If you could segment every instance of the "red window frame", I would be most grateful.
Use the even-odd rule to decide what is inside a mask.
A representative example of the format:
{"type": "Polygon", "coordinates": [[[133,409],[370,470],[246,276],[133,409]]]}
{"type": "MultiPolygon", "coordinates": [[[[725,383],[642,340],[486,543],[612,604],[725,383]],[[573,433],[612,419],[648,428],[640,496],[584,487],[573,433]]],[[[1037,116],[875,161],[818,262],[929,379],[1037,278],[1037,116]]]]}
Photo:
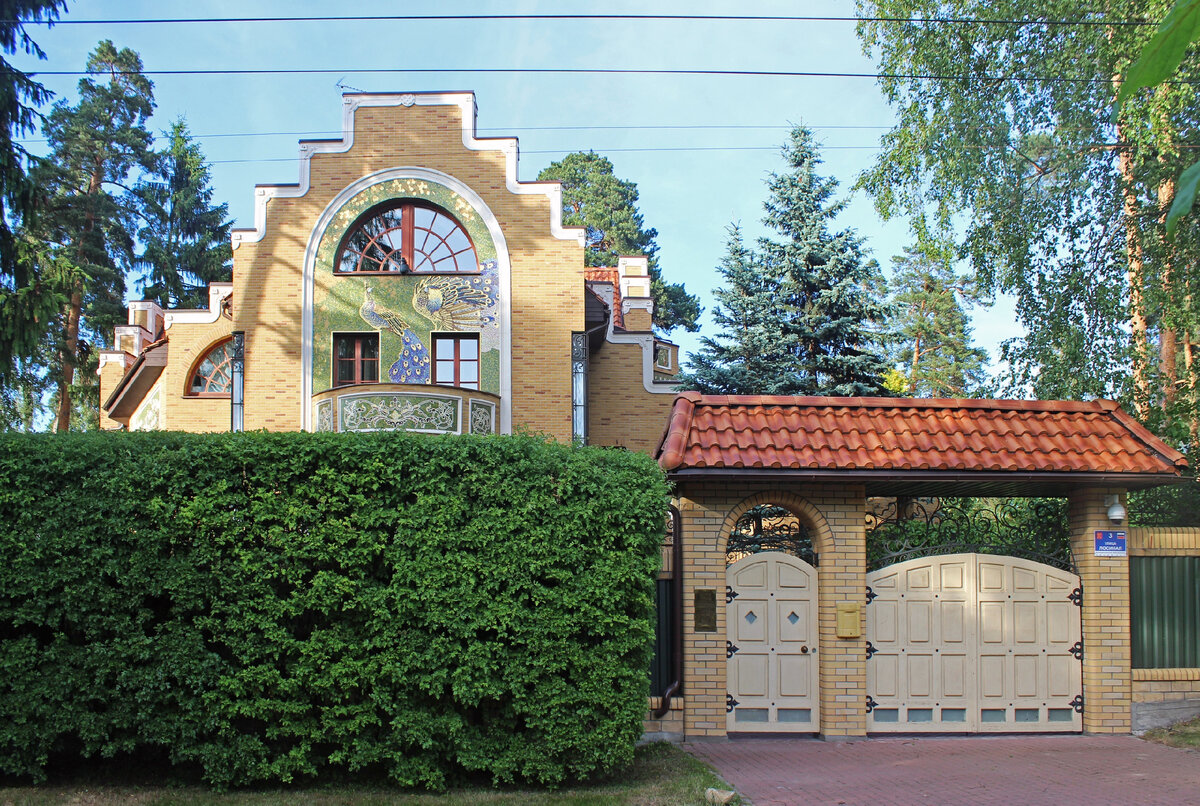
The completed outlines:
{"type": "Polygon", "coordinates": [[[409,200],[374,209],[360,217],[349,230],[340,247],[334,266],[334,273],[339,275],[454,274],[478,272],[478,264],[473,241],[464,226],[447,211],[434,205],[409,200]],[[427,226],[419,225],[417,221],[419,210],[433,215],[427,226]],[[454,227],[444,234],[437,231],[439,219],[451,223],[454,227]],[[398,234],[400,245],[394,245],[398,234]],[[371,226],[386,217],[378,226],[371,226]]]}
{"type": "Polygon", "coordinates": [[[334,333],[333,338],[333,365],[332,386],[336,387],[379,382],[379,333],[334,333]],[[342,356],[338,353],[341,344],[351,344],[351,356],[342,356]],[[345,367],[351,368],[350,375],[352,379],[342,380],[340,370],[345,367]]]}
{"type": "Polygon", "coordinates": [[[210,346],[196,361],[189,372],[185,396],[201,398],[230,398],[232,386],[232,355],[229,348],[232,344],[232,337],[227,337],[210,346]],[[225,389],[221,391],[207,391],[219,379],[223,377],[225,381],[225,389]],[[214,360],[218,353],[222,354],[220,361],[214,360]],[[210,364],[207,370],[202,373],[206,364],[210,364]],[[196,389],[198,379],[200,383],[200,390],[196,389]]]}
{"type": "Polygon", "coordinates": [[[477,390],[480,388],[480,345],[479,334],[466,334],[462,333],[436,334],[432,334],[433,362],[433,384],[438,385],[447,385],[477,390]],[[464,349],[465,344],[473,344],[473,349],[464,349]],[[443,345],[449,348],[449,351],[443,350],[443,345]]]}

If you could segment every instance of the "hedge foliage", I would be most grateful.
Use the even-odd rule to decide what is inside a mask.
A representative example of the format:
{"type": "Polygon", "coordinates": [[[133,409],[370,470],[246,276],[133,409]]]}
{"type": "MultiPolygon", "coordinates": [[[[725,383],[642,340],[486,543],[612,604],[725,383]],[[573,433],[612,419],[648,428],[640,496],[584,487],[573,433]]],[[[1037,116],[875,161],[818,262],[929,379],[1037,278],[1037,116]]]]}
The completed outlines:
{"type": "Polygon", "coordinates": [[[290,781],[331,769],[384,771],[399,785],[440,788],[469,775],[548,785],[601,772],[628,761],[645,713],[654,580],[665,513],[666,483],[649,457],[627,452],[562,446],[531,437],[441,438],[400,434],[110,434],[0,436],[0,771],[41,779],[50,755],[66,750],[100,758],[159,746],[177,763],[197,763],[214,786],[290,781]]]}

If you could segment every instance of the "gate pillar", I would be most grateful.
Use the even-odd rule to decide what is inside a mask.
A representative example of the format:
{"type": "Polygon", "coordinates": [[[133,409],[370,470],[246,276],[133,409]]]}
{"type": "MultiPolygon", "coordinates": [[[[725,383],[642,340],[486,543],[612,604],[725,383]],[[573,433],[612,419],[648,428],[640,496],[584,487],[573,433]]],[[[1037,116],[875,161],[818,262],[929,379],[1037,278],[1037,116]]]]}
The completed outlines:
{"type": "Polygon", "coordinates": [[[1083,730],[1088,733],[1129,733],[1131,729],[1131,663],[1129,573],[1128,557],[1096,557],[1094,533],[1099,530],[1128,529],[1128,524],[1114,525],[1106,515],[1105,496],[1119,495],[1124,505],[1125,490],[1114,488],[1087,488],[1072,492],[1069,497],[1069,528],[1072,550],[1082,584],[1083,684],[1083,730]]]}

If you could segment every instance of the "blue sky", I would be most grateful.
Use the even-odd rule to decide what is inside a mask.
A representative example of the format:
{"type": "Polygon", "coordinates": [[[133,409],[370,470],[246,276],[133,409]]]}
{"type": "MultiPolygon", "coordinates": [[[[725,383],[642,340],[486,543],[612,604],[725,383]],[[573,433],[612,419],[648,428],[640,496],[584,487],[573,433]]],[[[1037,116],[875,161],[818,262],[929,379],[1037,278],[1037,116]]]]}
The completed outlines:
{"type": "MultiPolygon", "coordinates": [[[[146,70],[322,68],[338,71],[330,75],[154,76],[157,110],[150,126],[159,133],[183,115],[212,163],[215,198],[226,203],[239,226],[249,225],[254,184],[295,182],[297,139],[340,134],[339,84],[366,91],[474,90],[480,134],[520,138],[520,179],[533,180],[541,168],[571,151],[592,149],[611,158],[618,176],[637,182],[645,223],[657,229],[663,275],[700,295],[706,309],[704,333],[715,333],[708,319],[727,225],[740,221],[749,236],[758,235],[767,174],[782,167],[778,151],[792,123],[811,126],[823,148],[824,173],[840,179],[843,196],[876,155],[878,139],[895,120],[872,78],[450,73],[449,68],[595,68],[769,70],[872,73],[875,67],[862,53],[851,22],[653,21],[375,21],[160,24],[76,24],[80,20],[319,15],[631,13],[853,16],[853,2],[647,2],[574,0],[507,2],[279,2],[93,0],[71,3],[62,25],[29,28],[47,55],[45,63],[18,56],[16,65],[26,69],[81,70],[97,41],[106,38],[140,53],[146,70]]],[[[882,222],[863,193],[854,194],[838,225],[856,227],[884,268],[909,240],[905,222],[882,222]]],[[[1010,303],[1003,300],[992,309],[974,312],[977,342],[995,356],[997,343],[1018,333],[1010,303]]],[[[61,98],[74,100],[77,77],[48,76],[41,80],[61,98]]],[[[673,335],[687,353],[696,347],[696,336],[677,330],[673,335]]]]}

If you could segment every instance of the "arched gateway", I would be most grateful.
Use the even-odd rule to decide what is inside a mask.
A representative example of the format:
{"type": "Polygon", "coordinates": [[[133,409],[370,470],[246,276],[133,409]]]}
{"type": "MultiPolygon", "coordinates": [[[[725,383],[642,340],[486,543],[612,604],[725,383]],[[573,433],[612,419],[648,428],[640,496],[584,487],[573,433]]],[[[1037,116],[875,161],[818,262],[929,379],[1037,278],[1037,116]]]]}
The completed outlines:
{"type": "Polygon", "coordinates": [[[1126,491],[1179,481],[1187,462],[1108,400],[1093,402],[713,396],[686,393],[677,397],[657,456],[678,494],[682,673],[674,694],[682,699],[685,736],[720,736],[732,732],[817,732],[832,740],[883,730],[1078,730],[1121,733],[1131,730],[1128,559],[1099,547],[1125,524],[1113,521],[1126,491]],[[1011,558],[1003,546],[940,548],[927,557],[911,553],[873,575],[880,591],[868,587],[868,555],[867,522],[877,519],[880,502],[907,513],[909,504],[961,497],[1063,498],[1065,568],[1011,558]],[[801,558],[745,528],[744,516],[775,503],[814,531],[812,556],[801,558]],[[873,669],[867,666],[885,643],[890,655],[873,669]],[[889,603],[869,615],[869,600],[889,603]]]}

